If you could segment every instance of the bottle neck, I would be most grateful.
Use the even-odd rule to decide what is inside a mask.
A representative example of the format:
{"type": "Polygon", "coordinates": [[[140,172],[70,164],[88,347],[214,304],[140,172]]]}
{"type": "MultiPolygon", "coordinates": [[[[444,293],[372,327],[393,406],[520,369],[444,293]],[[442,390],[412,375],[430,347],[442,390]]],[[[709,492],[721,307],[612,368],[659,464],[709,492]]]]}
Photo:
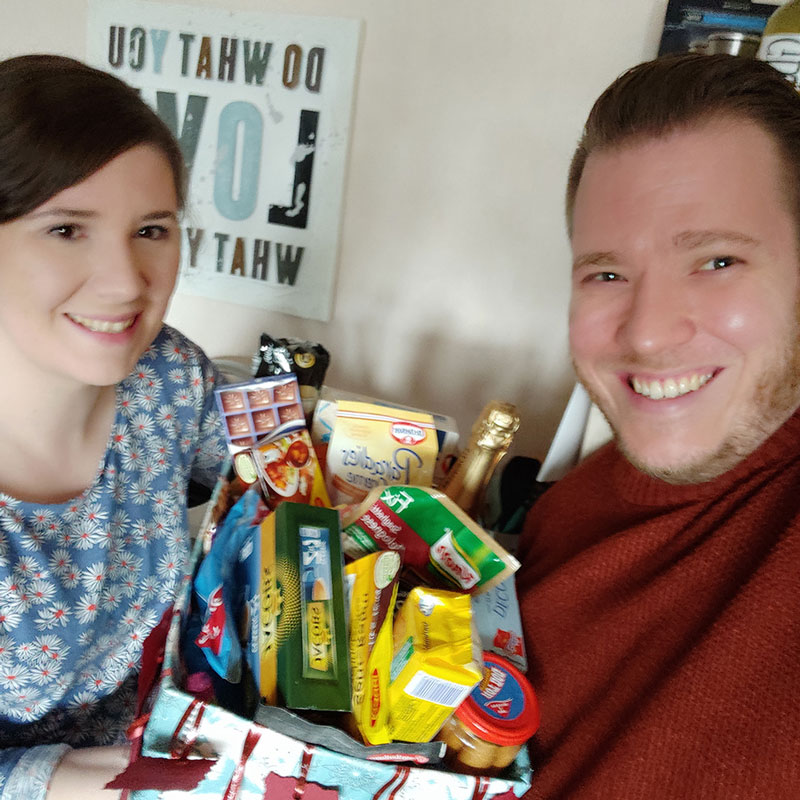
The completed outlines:
{"type": "Polygon", "coordinates": [[[493,449],[481,446],[476,444],[464,451],[454,466],[443,489],[444,493],[469,515],[475,518],[480,510],[479,506],[487,484],[497,463],[504,454],[506,449],[493,449]]]}

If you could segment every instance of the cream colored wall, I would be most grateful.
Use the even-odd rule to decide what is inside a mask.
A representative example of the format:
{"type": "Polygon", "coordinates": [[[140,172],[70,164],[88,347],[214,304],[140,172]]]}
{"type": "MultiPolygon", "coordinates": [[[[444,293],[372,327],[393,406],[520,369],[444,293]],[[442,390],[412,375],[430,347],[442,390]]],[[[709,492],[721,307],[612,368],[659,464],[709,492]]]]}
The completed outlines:
{"type": "MultiPolygon", "coordinates": [[[[583,120],[595,96],[622,70],[657,53],[667,0],[499,0],[208,0],[194,0],[192,5],[357,18],[364,22],[344,204],[338,278],[332,322],[322,323],[176,294],[167,319],[205,347],[210,356],[252,353],[260,332],[317,339],[332,352],[329,384],[454,415],[464,436],[485,402],[496,397],[517,403],[523,420],[514,452],[541,457],[547,449],[573,382],[566,349],[569,254],[562,219],[562,195],[568,161],[583,120]]],[[[85,51],[86,0],[1,0],[0,56],[50,50],[83,58],[85,51]]]]}

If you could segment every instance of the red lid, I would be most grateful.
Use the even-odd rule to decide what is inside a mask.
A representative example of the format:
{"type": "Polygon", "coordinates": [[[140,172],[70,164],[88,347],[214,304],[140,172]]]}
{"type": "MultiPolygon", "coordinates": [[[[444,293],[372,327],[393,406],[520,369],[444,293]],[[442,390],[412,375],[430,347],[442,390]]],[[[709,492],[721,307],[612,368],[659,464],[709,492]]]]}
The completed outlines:
{"type": "Polygon", "coordinates": [[[482,680],[456,710],[455,715],[462,724],[483,740],[502,746],[510,746],[524,743],[538,730],[540,719],[539,705],[533,689],[523,674],[507,660],[492,653],[483,652],[484,664],[482,680]]]}

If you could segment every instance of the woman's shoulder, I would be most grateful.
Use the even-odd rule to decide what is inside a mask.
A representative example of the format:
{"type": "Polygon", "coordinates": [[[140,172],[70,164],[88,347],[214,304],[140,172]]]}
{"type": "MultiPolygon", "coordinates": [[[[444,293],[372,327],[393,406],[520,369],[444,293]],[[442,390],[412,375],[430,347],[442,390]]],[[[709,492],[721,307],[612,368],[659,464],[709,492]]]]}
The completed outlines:
{"type": "Polygon", "coordinates": [[[211,360],[199,345],[171,326],[164,324],[156,337],[143,353],[132,371],[124,382],[140,384],[143,378],[156,374],[174,381],[184,379],[188,376],[194,377],[198,372],[205,376],[215,375],[216,370],[211,360]]]}
{"type": "Polygon", "coordinates": [[[172,364],[205,365],[210,363],[210,360],[201,347],[178,330],[166,324],[162,324],[160,331],[156,337],[140,358],[140,362],[165,361],[172,364]]]}
{"type": "Polygon", "coordinates": [[[119,385],[123,398],[133,393],[140,401],[143,396],[151,408],[158,402],[178,402],[181,406],[201,402],[219,384],[218,371],[201,347],[174,328],[165,324],[153,341],[141,356],[132,371],[119,385]]]}

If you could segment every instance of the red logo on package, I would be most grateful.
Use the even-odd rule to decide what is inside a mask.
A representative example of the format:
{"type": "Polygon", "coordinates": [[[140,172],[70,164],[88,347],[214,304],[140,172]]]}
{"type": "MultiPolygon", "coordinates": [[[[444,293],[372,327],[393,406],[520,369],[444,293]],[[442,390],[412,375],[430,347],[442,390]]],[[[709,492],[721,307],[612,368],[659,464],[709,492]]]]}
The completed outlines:
{"type": "Polygon", "coordinates": [[[492,701],[486,704],[487,707],[499,716],[504,717],[508,717],[511,707],[511,702],[510,698],[505,700],[498,700],[492,701]]]}
{"type": "Polygon", "coordinates": [[[210,648],[215,655],[219,655],[222,639],[221,635],[226,622],[225,610],[222,599],[222,587],[220,586],[210,595],[208,603],[208,617],[195,641],[198,646],[210,648]]]}
{"type": "Polygon", "coordinates": [[[415,445],[425,441],[427,434],[424,428],[411,422],[399,421],[391,424],[391,437],[401,444],[410,445],[415,445]]]}
{"type": "Polygon", "coordinates": [[[494,638],[493,645],[507,654],[512,655],[522,656],[522,641],[519,636],[512,632],[498,629],[494,638]]]}
{"type": "Polygon", "coordinates": [[[381,696],[378,671],[374,669],[370,676],[370,728],[375,727],[380,709],[381,705],[381,696]]]}
{"type": "Polygon", "coordinates": [[[449,531],[430,547],[430,558],[437,564],[464,590],[470,589],[478,583],[480,575],[464,557],[458,552],[451,532],[449,531]]]}
{"type": "MultiPolygon", "coordinates": [[[[359,523],[379,545],[381,549],[398,550],[405,547],[404,564],[413,567],[424,567],[428,562],[430,549],[426,542],[414,532],[412,528],[388,506],[382,500],[377,500],[362,517],[359,523]]],[[[392,492],[397,502],[393,504],[403,510],[403,487],[392,487],[392,492]]]]}

